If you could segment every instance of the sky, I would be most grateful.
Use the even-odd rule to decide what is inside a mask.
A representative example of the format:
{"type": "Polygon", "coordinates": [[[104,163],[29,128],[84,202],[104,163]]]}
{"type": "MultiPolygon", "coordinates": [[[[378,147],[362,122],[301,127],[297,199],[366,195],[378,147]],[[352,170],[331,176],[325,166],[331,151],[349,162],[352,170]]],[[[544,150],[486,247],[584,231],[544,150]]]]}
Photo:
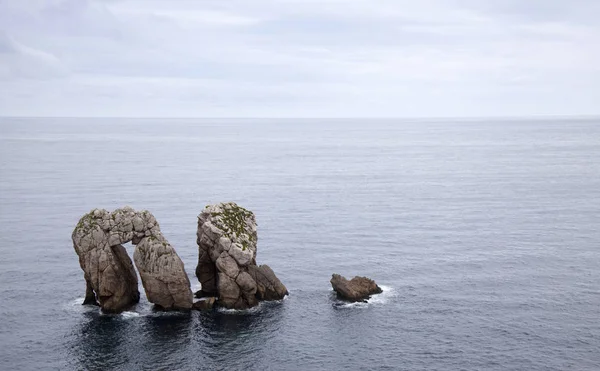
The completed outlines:
{"type": "Polygon", "coordinates": [[[600,115],[600,0],[217,0],[0,0],[0,116],[215,117],[485,117],[600,115]]]}

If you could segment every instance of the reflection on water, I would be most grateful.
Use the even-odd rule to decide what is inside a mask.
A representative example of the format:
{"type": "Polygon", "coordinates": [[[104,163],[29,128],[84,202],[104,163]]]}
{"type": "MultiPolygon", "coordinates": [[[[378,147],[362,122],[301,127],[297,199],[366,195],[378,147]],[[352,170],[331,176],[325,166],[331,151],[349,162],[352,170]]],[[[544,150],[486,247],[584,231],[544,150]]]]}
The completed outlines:
{"type": "Polygon", "coordinates": [[[126,364],[131,361],[128,349],[128,344],[131,340],[130,334],[135,331],[136,324],[131,321],[123,320],[117,316],[101,315],[96,312],[87,312],[82,314],[83,320],[78,331],[72,347],[76,359],[78,364],[78,368],[90,370],[103,370],[116,368],[120,365],[126,364]]]}
{"type": "Polygon", "coordinates": [[[258,364],[265,350],[279,333],[285,310],[285,304],[276,302],[277,303],[262,303],[258,309],[243,311],[222,311],[200,312],[196,329],[201,330],[196,333],[195,339],[212,364],[217,366],[226,361],[230,367],[242,367],[249,364],[258,364]],[[232,355],[238,355],[238,359],[233,359],[232,355]]]}
{"type": "Polygon", "coordinates": [[[142,362],[147,365],[160,365],[161,368],[170,369],[178,369],[177,365],[184,361],[188,358],[202,355],[190,350],[192,335],[192,318],[191,313],[183,313],[176,312],[172,313],[160,313],[142,317],[139,326],[136,330],[141,332],[140,342],[144,345],[137,348],[142,362]],[[162,349],[158,353],[156,349],[162,349]]]}
{"type": "Polygon", "coordinates": [[[191,313],[179,312],[170,313],[160,313],[153,315],[147,315],[142,318],[142,330],[151,337],[150,341],[159,342],[168,342],[172,341],[174,337],[181,338],[188,338],[190,334],[191,313]]]}
{"type": "Polygon", "coordinates": [[[82,322],[77,329],[71,350],[76,368],[90,370],[120,369],[126,365],[140,368],[179,369],[186,365],[190,367],[216,367],[226,360],[231,365],[232,354],[245,355],[243,359],[247,362],[248,358],[261,357],[262,351],[279,331],[284,305],[280,303],[264,303],[256,310],[230,312],[217,310],[208,312],[151,312],[137,316],[128,312],[118,315],[105,315],[95,311],[82,313],[82,322]]]}

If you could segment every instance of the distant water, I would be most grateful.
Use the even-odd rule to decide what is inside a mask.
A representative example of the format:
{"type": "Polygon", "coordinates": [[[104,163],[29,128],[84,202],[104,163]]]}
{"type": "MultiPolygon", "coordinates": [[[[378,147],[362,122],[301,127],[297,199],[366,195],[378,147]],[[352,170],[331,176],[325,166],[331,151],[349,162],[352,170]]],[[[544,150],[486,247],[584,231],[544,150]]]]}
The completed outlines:
{"type": "Polygon", "coordinates": [[[181,369],[336,370],[384,369],[433,370],[600,370],[600,121],[501,121],[491,122],[367,120],[235,120],[3,119],[0,123],[0,370],[74,369],[97,370],[181,369]],[[258,263],[268,263],[292,292],[288,299],[245,312],[221,311],[210,313],[154,313],[145,298],[133,311],[117,315],[101,315],[96,308],[81,307],[85,283],[69,236],[80,216],[96,206],[111,210],[126,205],[152,211],[183,260],[193,285],[198,286],[194,271],[197,258],[196,217],[207,203],[232,200],[254,211],[259,225],[258,263]],[[367,304],[346,305],[335,301],[328,282],[333,272],[348,276],[367,275],[381,284],[385,292],[367,304]]]}

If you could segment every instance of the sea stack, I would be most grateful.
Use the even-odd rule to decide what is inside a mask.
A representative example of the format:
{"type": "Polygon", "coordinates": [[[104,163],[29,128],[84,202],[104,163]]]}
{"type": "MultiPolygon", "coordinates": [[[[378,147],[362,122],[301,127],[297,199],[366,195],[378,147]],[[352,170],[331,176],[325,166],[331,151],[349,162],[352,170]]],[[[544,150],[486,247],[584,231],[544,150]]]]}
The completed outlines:
{"type": "Polygon", "coordinates": [[[257,266],[256,262],[257,246],[257,226],[254,214],[232,202],[206,206],[198,218],[197,243],[199,247],[199,260],[196,270],[196,274],[202,286],[201,291],[197,292],[196,296],[218,297],[217,305],[231,309],[246,309],[257,305],[260,300],[279,300],[284,298],[288,291],[268,265],[257,266]]]}
{"type": "Polygon", "coordinates": [[[103,209],[95,209],[81,218],[72,234],[72,239],[86,283],[86,296],[84,304],[98,304],[105,312],[121,312],[139,301],[138,281],[133,263],[122,244],[130,242],[135,245],[134,258],[148,300],[162,310],[191,309],[193,296],[190,287],[190,283],[181,260],[174,249],[162,234],[158,223],[152,214],[147,211],[137,212],[128,206],[111,212],[103,209]]]}
{"type": "Polygon", "coordinates": [[[363,301],[367,299],[372,295],[381,293],[382,289],[372,280],[366,277],[357,276],[349,280],[338,274],[333,274],[330,282],[334,290],[337,294],[339,298],[352,302],[363,301]]]}

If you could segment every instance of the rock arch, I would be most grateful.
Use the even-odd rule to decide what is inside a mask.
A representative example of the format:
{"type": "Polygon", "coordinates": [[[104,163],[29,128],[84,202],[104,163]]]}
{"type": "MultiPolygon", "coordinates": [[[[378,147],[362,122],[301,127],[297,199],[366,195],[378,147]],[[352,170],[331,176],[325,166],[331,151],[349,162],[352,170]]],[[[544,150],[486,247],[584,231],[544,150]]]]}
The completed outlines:
{"type": "Polygon", "coordinates": [[[111,212],[103,209],[95,209],[81,218],[72,234],[72,239],[86,282],[86,296],[84,304],[97,303],[106,312],[119,312],[139,301],[138,281],[133,264],[122,244],[130,242],[135,245],[134,256],[135,265],[139,273],[148,300],[163,309],[191,309],[193,297],[190,287],[190,283],[181,260],[173,248],[162,234],[158,223],[152,214],[147,211],[138,212],[128,206],[111,212]]]}

